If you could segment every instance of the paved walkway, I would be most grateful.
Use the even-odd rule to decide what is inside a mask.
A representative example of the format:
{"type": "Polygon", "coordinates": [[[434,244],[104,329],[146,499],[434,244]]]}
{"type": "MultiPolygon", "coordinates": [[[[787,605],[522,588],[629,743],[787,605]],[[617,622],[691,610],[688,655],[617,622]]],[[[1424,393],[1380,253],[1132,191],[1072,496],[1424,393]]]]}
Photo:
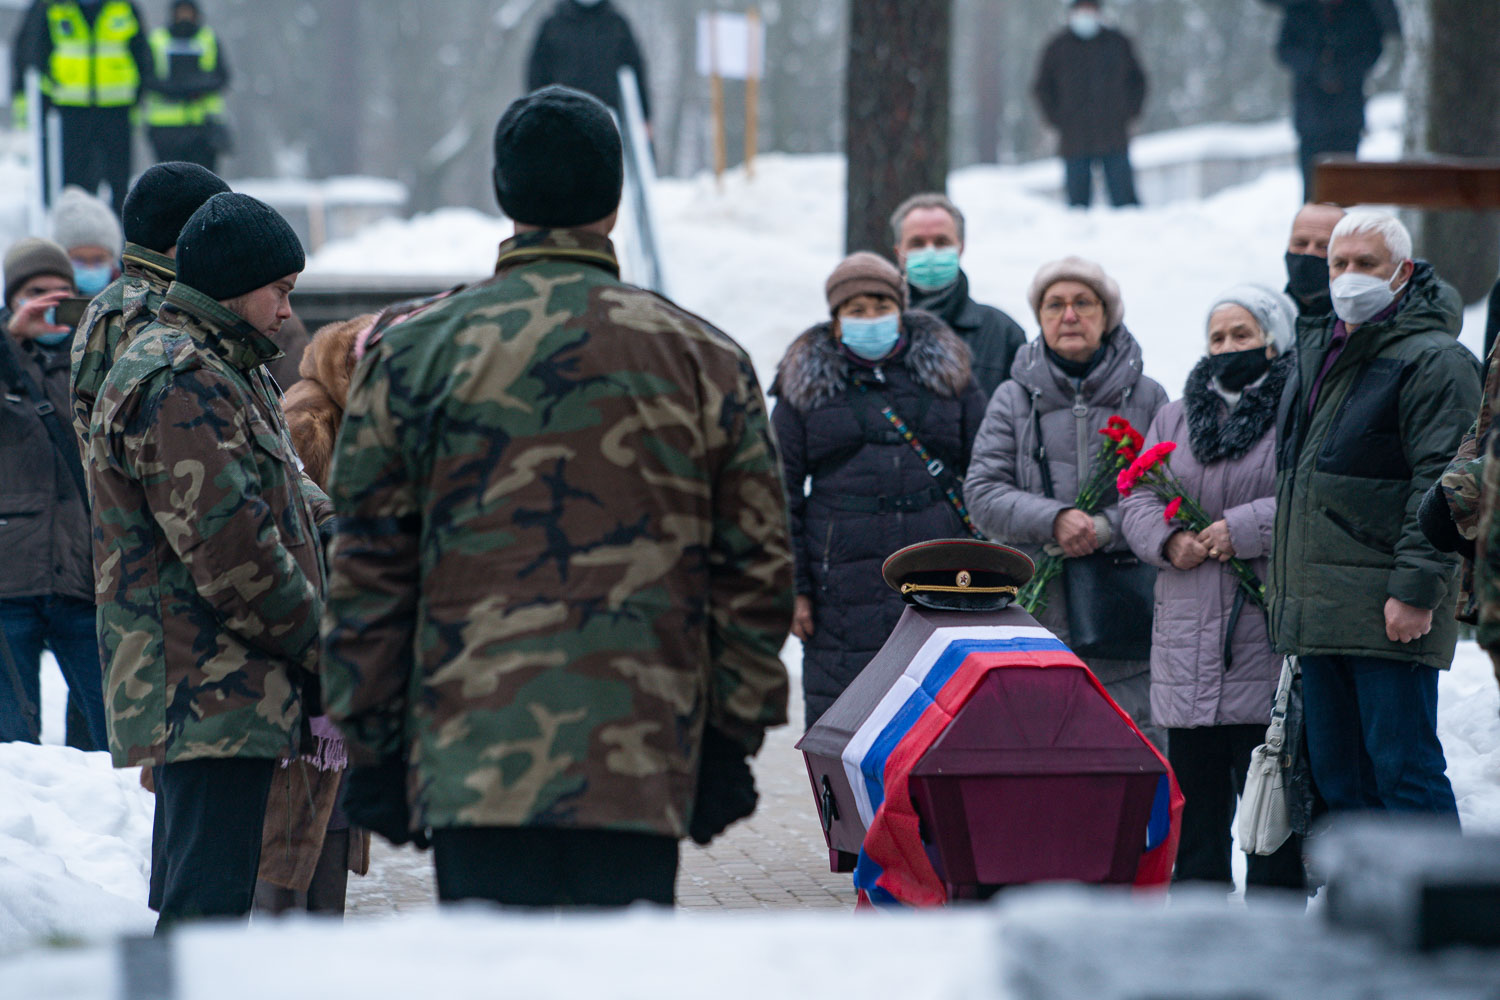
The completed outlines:
{"type": "MultiPolygon", "coordinates": [[[[706,849],[684,840],[677,889],[679,905],[686,909],[733,908],[852,908],[854,896],[849,875],[831,874],[802,755],[793,748],[802,731],[799,696],[794,693],[792,724],[772,732],[754,766],[761,804],[753,818],[735,825],[706,849]]],[[[347,909],[351,914],[374,915],[432,908],[435,902],[430,856],[407,848],[396,849],[375,836],[370,875],[350,880],[347,909]]]]}

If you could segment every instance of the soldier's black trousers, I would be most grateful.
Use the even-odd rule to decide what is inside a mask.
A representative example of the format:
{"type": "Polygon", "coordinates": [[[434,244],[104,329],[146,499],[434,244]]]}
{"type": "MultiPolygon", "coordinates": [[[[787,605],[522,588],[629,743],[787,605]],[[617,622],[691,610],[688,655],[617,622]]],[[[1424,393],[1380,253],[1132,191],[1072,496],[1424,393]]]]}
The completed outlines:
{"type": "Polygon", "coordinates": [[[641,900],[671,907],[678,864],[678,841],[667,836],[618,831],[532,827],[481,827],[477,828],[440,828],[433,831],[434,862],[440,901],[487,900],[506,906],[549,908],[573,906],[590,907],[621,907],[641,900]]]}
{"type": "Polygon", "coordinates": [[[158,818],[153,847],[152,897],[159,902],[158,934],[185,920],[247,916],[251,909],[260,856],[266,805],[276,763],[272,760],[204,759],[167,764],[154,769],[158,818]]]}

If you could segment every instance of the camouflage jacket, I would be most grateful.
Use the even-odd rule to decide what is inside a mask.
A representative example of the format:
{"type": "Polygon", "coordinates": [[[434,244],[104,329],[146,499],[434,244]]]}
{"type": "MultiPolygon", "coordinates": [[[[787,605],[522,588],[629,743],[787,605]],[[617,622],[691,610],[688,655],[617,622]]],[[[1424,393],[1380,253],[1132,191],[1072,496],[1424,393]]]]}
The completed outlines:
{"type": "MultiPolygon", "coordinates": [[[[1500,368],[1493,351],[1486,369],[1481,407],[1478,417],[1463,439],[1455,456],[1439,480],[1440,487],[1457,530],[1462,537],[1477,542],[1481,528],[1481,489],[1484,472],[1483,442],[1487,440],[1494,406],[1500,393],[1500,368]]],[[[1478,623],[1480,602],[1476,586],[1476,563],[1466,558],[1462,562],[1456,618],[1473,625],[1478,623]]]]}
{"type": "Polygon", "coordinates": [[[312,512],[279,404],[258,368],[278,353],[274,344],[215,301],[176,283],[169,289],[159,319],[140,333],[109,370],[92,415],[89,438],[99,630],[111,751],[116,766],[219,757],[272,758],[286,754],[300,732],[302,683],[317,665],[323,574],[312,512]]]}
{"type": "Polygon", "coordinates": [[[421,826],[557,826],[630,830],[682,837],[690,819],[703,726],[709,722],[753,754],[766,728],[784,723],[789,678],[777,655],[790,625],[793,571],[778,459],[761,391],[746,353],[723,333],[653,294],[621,283],[609,240],[574,230],[528,233],[502,244],[496,275],[382,331],[356,371],[335,453],[329,492],[337,514],[325,630],[324,684],[328,707],[359,754],[410,753],[414,821],[421,826]]]}
{"type": "Polygon", "coordinates": [[[92,300],[79,325],[72,346],[71,392],[73,425],[86,463],[88,454],[87,439],[91,411],[110,369],[134,337],[155,319],[169,285],[175,277],[175,260],[128,242],[123,255],[124,273],[92,300]]]}

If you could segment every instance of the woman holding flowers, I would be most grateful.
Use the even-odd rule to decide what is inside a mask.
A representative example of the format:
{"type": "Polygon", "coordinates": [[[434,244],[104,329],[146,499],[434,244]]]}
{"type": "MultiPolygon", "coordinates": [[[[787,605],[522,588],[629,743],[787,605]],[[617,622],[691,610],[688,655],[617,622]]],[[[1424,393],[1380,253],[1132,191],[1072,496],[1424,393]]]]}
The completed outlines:
{"type": "MultiPolygon", "coordinates": [[[[1002,383],[991,399],[977,438],[965,494],[971,516],[989,538],[1028,549],[1037,557],[1080,558],[1101,550],[1118,551],[1126,549],[1111,471],[1097,496],[1090,496],[1097,454],[1112,416],[1144,429],[1168,398],[1160,385],[1142,374],[1141,347],[1123,324],[1124,307],[1119,287],[1098,264],[1075,256],[1045,264],[1034,277],[1028,296],[1043,336],[1021,348],[1013,365],[1011,381],[1002,383]]],[[[1162,734],[1150,727],[1148,661],[1089,657],[1085,660],[1111,695],[1160,747],[1162,734]]],[[[1043,625],[1070,643],[1066,588],[1060,574],[1046,586],[1036,612],[1043,625]]]]}
{"type": "MultiPolygon", "coordinates": [[[[1124,534],[1137,556],[1157,566],[1151,658],[1151,715],[1169,733],[1167,753],[1186,798],[1175,880],[1232,883],[1230,828],[1253,748],[1264,741],[1281,665],[1268,640],[1263,592],[1275,513],[1275,416],[1282,390],[1292,369],[1292,356],[1279,351],[1290,340],[1296,311],[1284,295],[1261,286],[1241,285],[1224,292],[1209,309],[1206,356],[1193,368],[1181,399],[1161,408],[1148,428],[1142,459],[1122,475],[1124,534]]],[[[1304,885],[1299,838],[1294,836],[1272,856],[1248,855],[1248,886],[1298,888],[1304,885]]]]}

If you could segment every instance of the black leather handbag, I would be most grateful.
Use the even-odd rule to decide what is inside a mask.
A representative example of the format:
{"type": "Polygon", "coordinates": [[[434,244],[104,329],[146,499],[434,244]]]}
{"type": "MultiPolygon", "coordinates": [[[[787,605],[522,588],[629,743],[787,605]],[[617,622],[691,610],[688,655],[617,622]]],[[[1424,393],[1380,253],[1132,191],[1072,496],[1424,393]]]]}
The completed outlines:
{"type": "Polygon", "coordinates": [[[1080,657],[1122,660],[1147,660],[1150,655],[1156,569],[1127,551],[1117,552],[1096,552],[1084,557],[1065,559],[1063,572],[1071,650],[1080,657]]]}
{"type": "MultiPolygon", "coordinates": [[[[1122,660],[1149,660],[1154,606],[1154,586],[1157,570],[1126,550],[1117,552],[1097,551],[1087,556],[1063,560],[1063,572],[1071,650],[1079,657],[1122,660]]],[[[1041,435],[1039,414],[1033,406],[1032,417],[1034,437],[1033,458],[1038,464],[1046,497],[1054,498],[1053,482],[1041,435]]]]}

